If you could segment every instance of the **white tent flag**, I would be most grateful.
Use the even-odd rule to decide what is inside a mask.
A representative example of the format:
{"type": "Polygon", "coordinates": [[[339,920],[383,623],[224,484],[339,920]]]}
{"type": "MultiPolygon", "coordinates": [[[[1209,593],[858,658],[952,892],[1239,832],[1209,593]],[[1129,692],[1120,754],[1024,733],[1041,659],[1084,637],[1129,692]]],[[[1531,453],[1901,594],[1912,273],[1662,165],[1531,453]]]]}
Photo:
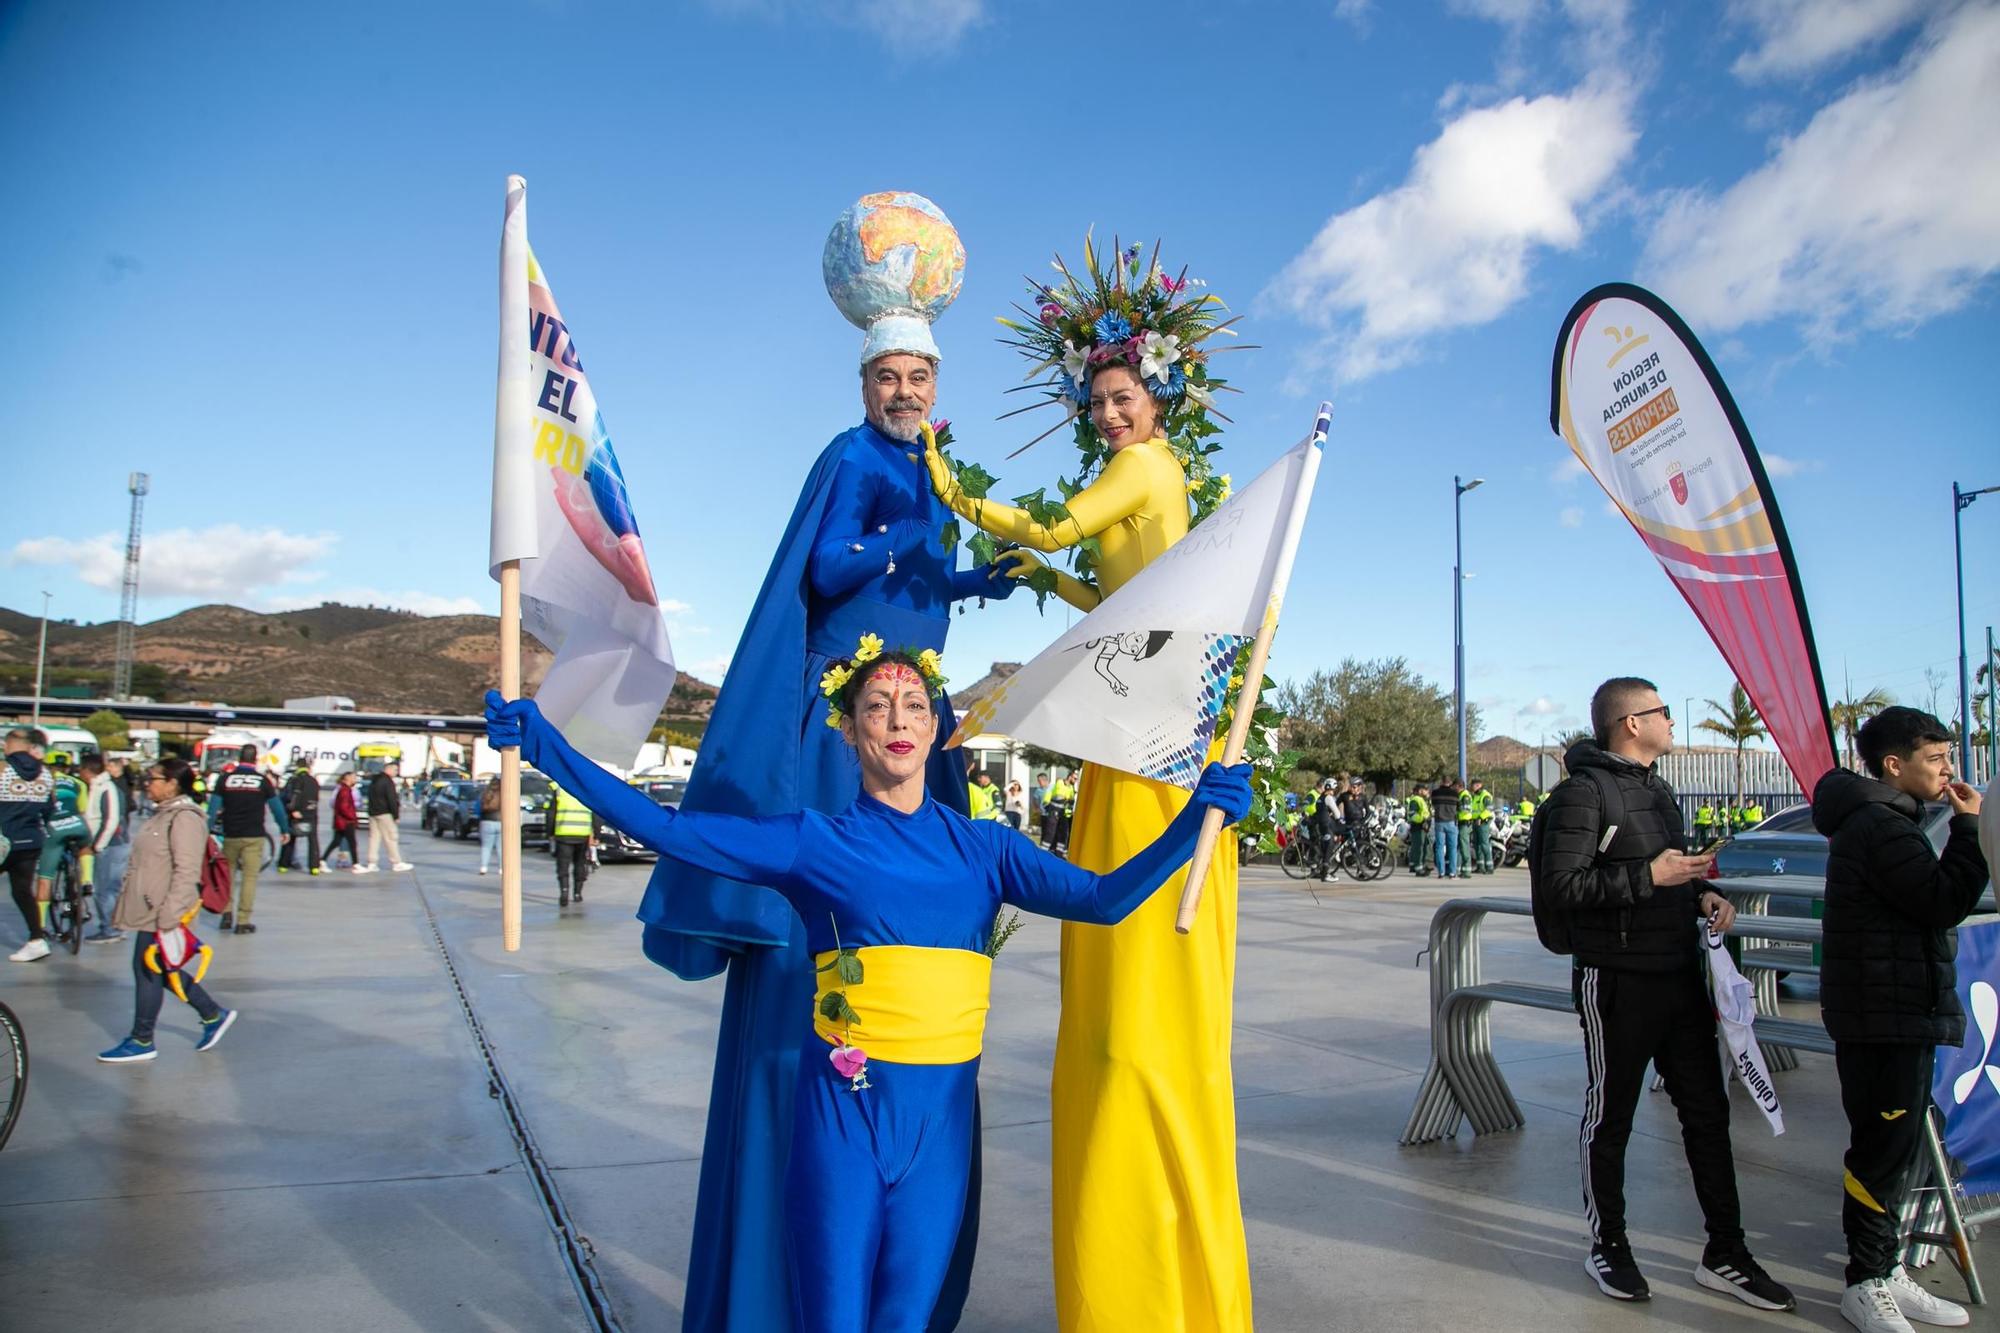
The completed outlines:
{"type": "Polygon", "coordinates": [[[1695,926],[1705,946],[1713,1001],[1716,1009],[1725,1062],[1745,1087],[1770,1124],[1774,1135],[1784,1134],[1782,1110],[1754,1032],[1756,1009],[1753,984],[1740,974],[1721,937],[1704,920],[1695,926]]]}
{"type": "Polygon", "coordinates": [[[522,561],[522,624],[557,656],[535,694],[542,711],[576,747],[597,760],[621,766],[631,763],[672,690],[675,669],[666,627],[618,461],[571,335],[527,240],[525,181],[509,177],[501,257],[500,353],[496,404],[490,572],[497,579],[504,561],[522,561]]]}
{"type": "Polygon", "coordinates": [[[1230,696],[1232,670],[1242,646],[1279,615],[1325,443],[1331,405],[1322,404],[1312,432],[1025,666],[968,709],[948,746],[993,731],[1164,783],[1192,789],[1205,763],[1219,714],[1230,696]]]}

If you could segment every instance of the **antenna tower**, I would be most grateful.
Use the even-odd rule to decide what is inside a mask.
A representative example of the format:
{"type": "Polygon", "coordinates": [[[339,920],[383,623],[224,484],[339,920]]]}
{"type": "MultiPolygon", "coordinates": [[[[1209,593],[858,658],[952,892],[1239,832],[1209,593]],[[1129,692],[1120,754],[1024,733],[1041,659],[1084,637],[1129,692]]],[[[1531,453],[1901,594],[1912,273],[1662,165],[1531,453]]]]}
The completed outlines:
{"type": "Polygon", "coordinates": [[[140,566],[142,513],[144,500],[149,488],[148,473],[135,472],[128,475],[128,490],[131,496],[130,515],[122,591],[120,623],[118,629],[112,694],[115,699],[125,700],[131,696],[140,566]]]}

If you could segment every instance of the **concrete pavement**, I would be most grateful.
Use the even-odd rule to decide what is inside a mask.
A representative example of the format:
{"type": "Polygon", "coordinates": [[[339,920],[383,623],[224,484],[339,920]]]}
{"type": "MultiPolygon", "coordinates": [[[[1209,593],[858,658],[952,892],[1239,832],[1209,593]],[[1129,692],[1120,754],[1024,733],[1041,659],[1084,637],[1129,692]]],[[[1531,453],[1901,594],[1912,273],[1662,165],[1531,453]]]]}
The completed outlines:
{"type": "MultiPolygon", "coordinates": [[[[587,906],[557,912],[551,862],[530,852],[525,948],[510,956],[499,946],[498,876],[476,876],[477,846],[408,833],[412,875],[271,877],[260,884],[257,936],[219,938],[210,989],[244,1016],[217,1051],[195,1055],[193,1013],[169,998],[157,1062],[130,1068],[94,1063],[130,1021],[130,950],[106,946],[0,971],[0,994],[24,1019],[34,1059],[26,1111],[0,1163],[0,1326],[19,1330],[109,1328],[159,1321],[200,1329],[565,1329],[590,1327],[432,934],[433,914],[482,1028],[624,1328],[678,1328],[720,983],[681,984],[642,960],[632,916],[649,867],[606,866],[590,883],[587,906]]],[[[1507,1008],[1495,1013],[1496,1047],[1530,1122],[1524,1132],[1403,1149],[1396,1144],[1428,1055],[1425,925],[1446,896],[1527,891],[1520,871],[1444,885],[1399,874],[1379,884],[1308,887],[1252,867],[1243,888],[1235,1050],[1243,1198],[1261,1330],[1630,1328],[1845,1327],[1838,1316],[1841,1123],[1830,1060],[1812,1055],[1779,1079],[1789,1133],[1775,1140],[1739,1093],[1735,1140],[1752,1248],[1802,1299],[1798,1316],[1764,1315],[1692,1286],[1702,1233],[1665,1095],[1644,1098],[1628,1163],[1635,1247],[1656,1293],[1649,1307],[1614,1306],[1585,1278],[1575,1138],[1583,1071],[1574,1019],[1507,1008]]],[[[1057,1008],[1056,924],[1035,918],[1002,952],[983,1070],[987,1197],[967,1330],[1045,1330],[1053,1325],[1047,1269],[1047,1087],[1057,1008]]],[[[1526,920],[1490,921],[1486,976],[1557,984],[1567,964],[1541,951],[1526,920]]],[[[1954,1299],[1964,1294],[1947,1267],[1924,1279],[1954,1299]]]]}

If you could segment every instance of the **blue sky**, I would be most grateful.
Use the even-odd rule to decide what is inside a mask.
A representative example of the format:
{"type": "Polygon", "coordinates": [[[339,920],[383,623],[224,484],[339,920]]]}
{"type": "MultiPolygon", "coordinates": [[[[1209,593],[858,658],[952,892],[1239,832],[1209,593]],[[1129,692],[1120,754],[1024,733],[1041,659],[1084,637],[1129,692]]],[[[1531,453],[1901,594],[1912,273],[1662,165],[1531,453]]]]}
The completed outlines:
{"type": "MultiPolygon", "coordinates": [[[[667,5],[497,2],[458,6],[16,3],[0,11],[0,152],[11,186],[0,235],[15,266],[14,376],[0,406],[16,518],[0,547],[0,604],[92,621],[116,617],[128,470],[151,473],[142,619],[217,599],[266,608],[343,599],[440,610],[496,607],[485,569],[499,223],[506,174],[529,178],[530,234],[584,355],[628,478],[684,668],[713,679],[723,668],[810,459],[859,415],[853,363],[860,339],[825,299],[817,262],[830,221],[862,192],[913,188],[950,213],[970,252],[963,294],[936,327],[960,453],[1000,472],[1007,495],[1050,483],[1072,463],[1059,439],[1002,463],[1039,428],[994,421],[1022,370],[990,320],[1087,229],[1153,240],[1246,316],[1226,458],[1240,484],[1300,435],[1325,396],[1336,424],[1274,660],[1281,676],[1392,653],[1449,682],[1453,474],[1488,479],[1466,502],[1468,685],[1492,729],[1529,737],[1575,723],[1597,679],[1635,670],[1673,702],[1725,693],[1729,673],[1656,564],[1547,427],[1550,348],[1571,301],[1601,280],[1646,282],[1686,316],[1727,376],[1776,479],[1828,676],[1950,711],[1956,685],[1949,484],[2000,485],[1994,273],[2000,253],[2000,6],[1907,0],[1745,0],[1647,5],[1616,0],[1162,1],[1094,29],[1075,6],[1037,0],[727,0],[667,5]]],[[[1024,597],[956,619],[948,652],[959,681],[1031,653],[1061,628],[1024,597]]],[[[2000,623],[2000,494],[1965,512],[1968,624],[2000,623]]]]}

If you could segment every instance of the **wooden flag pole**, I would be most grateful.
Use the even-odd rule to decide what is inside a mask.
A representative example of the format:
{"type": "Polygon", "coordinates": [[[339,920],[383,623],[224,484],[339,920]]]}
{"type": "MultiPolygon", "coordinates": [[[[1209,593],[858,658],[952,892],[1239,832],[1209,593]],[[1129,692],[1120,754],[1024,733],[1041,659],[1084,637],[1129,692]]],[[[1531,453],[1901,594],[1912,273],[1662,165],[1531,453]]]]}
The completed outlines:
{"type": "MultiPolygon", "coordinates": [[[[1226,766],[1239,763],[1246,745],[1263,684],[1269,649],[1277,624],[1275,609],[1266,617],[1254,641],[1244,672],[1221,762],[1226,766]]],[[[1190,861],[1175,923],[1176,933],[1188,934],[1196,918],[1207,871],[1223,826],[1223,814],[1211,807],[1205,814],[1195,850],[1190,861]]]]}
{"type": "MultiPolygon", "coordinates": [[[[501,750],[501,876],[503,947],[507,953],[520,950],[522,926],[521,866],[521,753],[517,747],[501,750]]],[[[508,560],[500,566],[501,611],[500,624],[500,693],[509,701],[521,698],[521,572],[519,560],[508,560]]]]}

